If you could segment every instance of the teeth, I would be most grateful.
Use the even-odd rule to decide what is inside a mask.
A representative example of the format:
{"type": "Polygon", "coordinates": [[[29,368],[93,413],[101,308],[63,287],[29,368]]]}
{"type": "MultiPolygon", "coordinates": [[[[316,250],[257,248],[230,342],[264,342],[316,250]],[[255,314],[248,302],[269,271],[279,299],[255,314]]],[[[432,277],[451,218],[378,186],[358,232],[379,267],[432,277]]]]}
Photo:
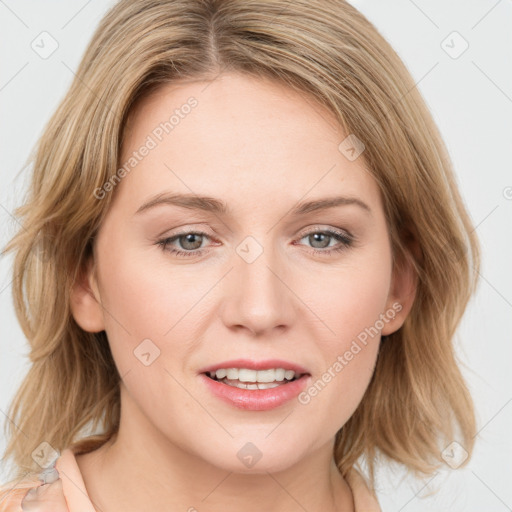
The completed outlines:
{"type": "Polygon", "coordinates": [[[230,379],[238,379],[238,370],[235,368],[229,368],[226,370],[227,374],[227,378],[230,379]]]}
{"type": "Polygon", "coordinates": [[[215,372],[210,372],[211,374],[213,373],[212,377],[214,377],[216,376],[219,380],[227,376],[227,370],[225,369],[220,369],[215,372]]]}
{"type": "Polygon", "coordinates": [[[292,370],[286,370],[284,376],[285,379],[290,380],[294,378],[295,372],[292,370]]]}
{"type": "Polygon", "coordinates": [[[257,383],[258,389],[267,389],[277,387],[281,385],[276,382],[271,382],[273,383],[257,383]]]}
{"type": "Polygon", "coordinates": [[[228,369],[228,378],[233,380],[237,379],[242,382],[258,382],[257,376],[258,372],[256,370],[242,369],[228,369]],[[232,376],[234,377],[229,376],[230,372],[234,373],[238,373],[238,376],[232,376]]]}
{"type": "Polygon", "coordinates": [[[215,371],[209,372],[210,377],[220,380],[226,378],[230,380],[237,380],[241,382],[256,383],[266,383],[281,382],[284,380],[292,380],[296,375],[293,370],[286,370],[282,368],[261,370],[230,368],[225,369],[219,369],[215,371]]]}
{"type": "Polygon", "coordinates": [[[283,381],[285,377],[286,370],[285,370],[281,368],[275,370],[275,380],[278,381],[283,381]]]}
{"type": "Polygon", "coordinates": [[[238,381],[223,380],[223,384],[224,383],[233,387],[244,389],[253,389],[251,390],[260,389],[267,389],[277,387],[283,385],[276,382],[270,383],[246,383],[238,381]]]}

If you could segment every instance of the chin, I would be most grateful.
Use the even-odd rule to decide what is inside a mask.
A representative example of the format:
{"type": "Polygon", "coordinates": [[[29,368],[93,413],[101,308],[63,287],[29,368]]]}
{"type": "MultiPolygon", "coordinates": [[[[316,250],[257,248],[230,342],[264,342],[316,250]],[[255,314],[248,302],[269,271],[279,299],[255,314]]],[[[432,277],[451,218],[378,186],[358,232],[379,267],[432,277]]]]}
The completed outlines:
{"type": "Polygon", "coordinates": [[[231,438],[230,443],[225,443],[213,452],[199,454],[209,463],[225,471],[241,474],[261,474],[274,473],[286,470],[299,462],[301,454],[297,448],[297,442],[284,446],[283,440],[277,437],[272,441],[262,438],[261,441],[255,437],[253,441],[249,441],[246,434],[241,442],[231,438]]]}

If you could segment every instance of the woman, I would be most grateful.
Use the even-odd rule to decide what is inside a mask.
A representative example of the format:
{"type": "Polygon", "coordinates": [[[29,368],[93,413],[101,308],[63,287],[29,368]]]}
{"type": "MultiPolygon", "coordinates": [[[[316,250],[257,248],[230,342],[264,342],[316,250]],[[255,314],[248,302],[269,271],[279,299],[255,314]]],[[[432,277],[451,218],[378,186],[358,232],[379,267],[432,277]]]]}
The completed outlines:
{"type": "Polygon", "coordinates": [[[105,16],[86,51],[75,80],[39,142],[29,196],[18,212],[25,225],[5,249],[16,252],[13,287],[18,318],[31,345],[32,366],[8,414],[20,429],[12,428],[6,453],[17,464],[15,479],[4,487],[4,510],[138,510],[142,507],[191,510],[380,510],[374,493],[377,456],[398,461],[418,475],[431,475],[444,461],[442,449],[455,441],[470,457],[475,433],[473,404],[453,354],[452,337],[475,287],[479,258],[478,243],[458,191],[443,142],[405,66],[372,25],[345,1],[122,0],[105,16]],[[362,461],[369,467],[369,484],[358,469],[362,461]]]}

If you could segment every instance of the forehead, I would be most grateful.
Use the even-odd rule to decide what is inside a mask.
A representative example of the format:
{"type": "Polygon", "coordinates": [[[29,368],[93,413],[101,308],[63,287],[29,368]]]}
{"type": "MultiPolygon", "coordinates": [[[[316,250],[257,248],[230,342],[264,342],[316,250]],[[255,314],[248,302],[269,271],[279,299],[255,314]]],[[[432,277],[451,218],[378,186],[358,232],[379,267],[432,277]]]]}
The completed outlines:
{"type": "Polygon", "coordinates": [[[129,117],[119,163],[131,170],[117,187],[116,194],[122,195],[122,202],[133,206],[152,194],[170,190],[180,193],[194,193],[222,198],[231,205],[262,207],[275,198],[288,196],[295,201],[307,196],[316,197],[340,193],[365,195],[367,202],[380,202],[377,185],[367,170],[362,156],[351,162],[338,147],[346,137],[331,112],[308,96],[275,81],[256,79],[237,74],[225,74],[210,82],[203,81],[166,84],[139,102],[129,117]]]}

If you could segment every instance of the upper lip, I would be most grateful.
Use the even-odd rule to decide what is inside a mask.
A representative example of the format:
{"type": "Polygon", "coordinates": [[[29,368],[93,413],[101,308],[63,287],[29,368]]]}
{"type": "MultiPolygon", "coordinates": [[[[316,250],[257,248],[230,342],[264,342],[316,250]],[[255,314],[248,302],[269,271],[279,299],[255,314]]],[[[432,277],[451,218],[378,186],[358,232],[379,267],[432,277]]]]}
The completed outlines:
{"type": "Polygon", "coordinates": [[[215,371],[222,368],[243,368],[257,370],[261,370],[282,368],[286,370],[293,370],[297,374],[308,374],[309,372],[301,365],[288,361],[277,359],[270,359],[257,361],[248,359],[236,359],[210,365],[199,370],[200,373],[205,373],[215,371]]]}

